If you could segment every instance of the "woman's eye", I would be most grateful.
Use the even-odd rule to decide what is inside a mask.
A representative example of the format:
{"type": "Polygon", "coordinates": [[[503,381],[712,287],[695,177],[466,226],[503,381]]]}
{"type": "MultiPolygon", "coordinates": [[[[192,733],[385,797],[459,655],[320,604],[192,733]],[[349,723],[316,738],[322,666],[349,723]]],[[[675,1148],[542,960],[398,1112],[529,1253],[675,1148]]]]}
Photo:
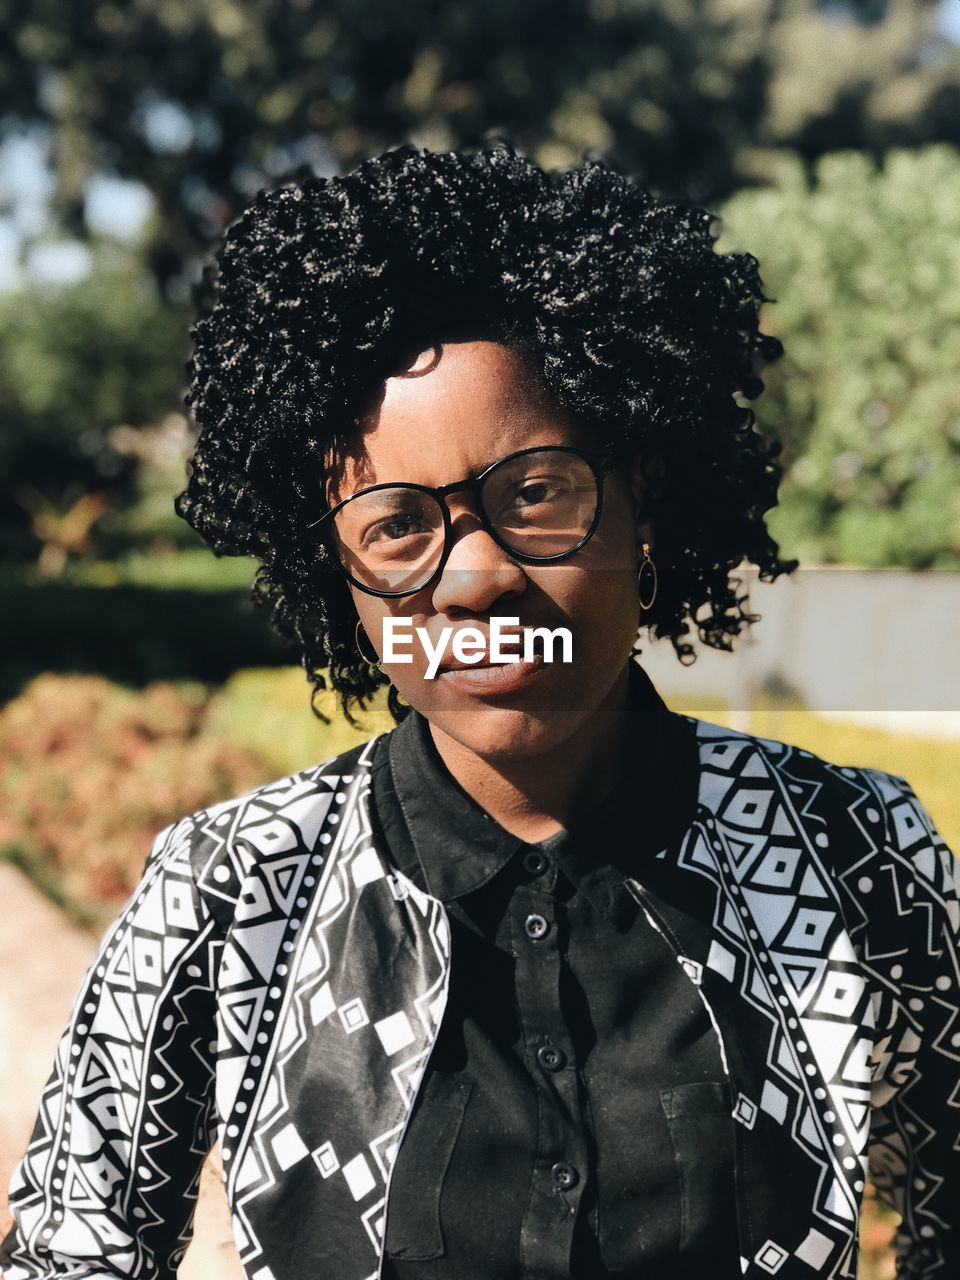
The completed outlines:
{"type": "Polygon", "coordinates": [[[560,491],[560,486],[554,482],[545,480],[534,482],[528,482],[518,488],[515,497],[520,506],[536,505],[550,501],[557,497],[560,491]]]}
{"type": "Polygon", "coordinates": [[[417,515],[396,515],[380,521],[369,529],[364,537],[364,545],[368,545],[373,542],[398,540],[423,531],[423,523],[417,515]]]}

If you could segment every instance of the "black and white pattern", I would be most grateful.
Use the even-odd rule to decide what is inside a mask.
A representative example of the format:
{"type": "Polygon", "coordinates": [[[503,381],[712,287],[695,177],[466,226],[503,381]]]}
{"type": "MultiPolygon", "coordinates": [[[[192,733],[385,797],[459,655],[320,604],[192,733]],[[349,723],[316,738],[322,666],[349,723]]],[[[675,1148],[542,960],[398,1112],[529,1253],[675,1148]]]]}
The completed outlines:
{"type": "MultiPolygon", "coordinates": [[[[6,1279],[172,1277],[186,1247],[203,1156],[218,1135],[238,1248],[249,1280],[375,1279],[379,1274],[391,1171],[445,1007],[450,971],[446,910],[394,868],[370,828],[370,744],[180,820],[157,836],[140,886],[107,936],[81,990],[43,1097],[32,1142],[10,1185],[16,1225],[0,1253],[6,1279]]],[[[678,846],[662,851],[647,883],[627,882],[704,1000],[719,1034],[736,1106],[738,1224],[746,1277],[853,1277],[860,1200],[867,1172],[904,1216],[898,1243],[901,1276],[951,1277],[960,1262],[960,869],[905,779],[881,771],[833,765],[797,748],[697,721],[701,783],[696,819],[678,846]]]]}

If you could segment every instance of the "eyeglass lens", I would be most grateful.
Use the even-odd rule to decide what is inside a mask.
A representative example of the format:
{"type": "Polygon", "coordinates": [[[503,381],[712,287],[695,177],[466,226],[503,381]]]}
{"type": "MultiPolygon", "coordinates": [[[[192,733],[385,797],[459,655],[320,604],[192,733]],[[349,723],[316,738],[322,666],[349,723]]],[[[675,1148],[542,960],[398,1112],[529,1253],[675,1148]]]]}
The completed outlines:
{"type": "MultiPolygon", "coordinates": [[[[549,558],[570,551],[584,538],[597,516],[598,484],[589,462],[573,454],[547,449],[506,459],[487,473],[481,487],[482,510],[504,546],[525,556],[549,558]]],[[[345,504],[333,520],[340,558],[351,577],[376,591],[415,591],[428,582],[443,557],[445,524],[440,502],[432,495],[399,483],[363,493],[345,504]]]]}

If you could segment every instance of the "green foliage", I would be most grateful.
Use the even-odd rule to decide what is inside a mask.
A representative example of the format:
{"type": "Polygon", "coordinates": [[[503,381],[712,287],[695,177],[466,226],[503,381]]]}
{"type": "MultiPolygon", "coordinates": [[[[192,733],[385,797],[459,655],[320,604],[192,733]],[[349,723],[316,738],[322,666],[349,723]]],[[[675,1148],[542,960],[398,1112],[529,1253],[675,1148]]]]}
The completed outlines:
{"type": "Polygon", "coordinates": [[[843,153],[822,158],[810,183],[796,162],[783,166],[776,186],[739,193],[724,206],[721,249],[746,248],[759,258],[768,295],[777,300],[765,313],[764,328],[784,340],[787,357],[768,372],[760,417],[785,441],[784,461],[789,469],[771,527],[785,554],[823,562],[847,561],[867,566],[957,567],[960,560],[960,195],[960,153],[944,146],[893,154],[878,168],[863,154],[843,153]]]}
{"type": "Polygon", "coordinates": [[[301,668],[292,667],[247,669],[235,672],[211,701],[207,722],[212,731],[268,760],[278,775],[299,770],[348,750],[375,734],[391,729],[395,725],[387,708],[384,690],[379,691],[365,713],[360,714],[361,730],[354,730],[344,718],[332,693],[327,690],[316,697],[316,705],[331,721],[324,725],[310,711],[311,688],[301,668]]]}
{"type": "Polygon", "coordinates": [[[133,494],[134,460],[111,447],[109,431],[122,423],[137,428],[153,422],[179,404],[189,339],[186,311],[161,299],[153,279],[131,262],[100,263],[86,280],[66,287],[37,287],[0,297],[0,521],[8,547],[24,549],[37,540],[60,536],[71,550],[85,545],[86,529],[72,530],[56,522],[84,495],[96,490],[106,508],[133,494]]]}
{"type": "MultiPolygon", "coordinates": [[[[215,557],[208,548],[203,546],[169,553],[130,551],[110,560],[75,561],[65,571],[60,580],[65,586],[111,587],[126,586],[156,590],[191,591],[215,594],[230,592],[240,595],[248,592],[258,566],[256,561],[247,557],[215,557]]],[[[19,574],[18,580],[30,582],[29,575],[19,574]]]]}
{"type": "Polygon", "coordinates": [[[960,49],[935,37],[936,0],[851,0],[843,6],[816,0],[530,0],[526,3],[369,0],[160,0],[142,6],[92,0],[78,8],[55,0],[1,0],[0,131],[23,123],[47,126],[57,181],[57,225],[85,236],[84,200],[92,177],[107,172],[144,183],[156,201],[142,248],[149,270],[100,257],[91,278],[71,288],[38,290],[0,300],[0,559],[33,559],[53,578],[79,557],[117,555],[130,546],[196,546],[196,538],[171,512],[188,448],[171,455],[161,437],[180,405],[190,312],[182,303],[197,260],[257,189],[303,167],[328,174],[406,138],[433,147],[475,144],[490,130],[504,131],[547,166],[575,162],[586,148],[603,148],[654,188],[711,202],[750,181],[773,182],[773,189],[738,196],[727,207],[729,235],[761,258],[771,286],[784,300],[771,322],[789,341],[790,362],[771,377],[768,418],[786,439],[793,466],[773,527],[788,553],[912,565],[956,563],[957,531],[950,289],[957,270],[948,242],[958,201],[952,152],[932,152],[912,185],[908,158],[893,154],[883,180],[853,156],[821,161],[809,190],[809,165],[841,146],[876,154],[937,139],[960,145],[960,49]],[[157,433],[153,451],[117,434],[123,423],[142,441],[157,433]]]}
{"type": "Polygon", "coordinates": [[[148,277],[129,264],[102,268],[75,285],[37,288],[4,296],[0,305],[0,335],[5,412],[17,412],[24,432],[55,430],[70,438],[120,423],[146,424],[174,402],[184,376],[178,360],[187,353],[186,314],[160,301],[148,277]]]}
{"type": "Polygon", "coordinates": [[[43,671],[99,673],[135,686],[157,679],[195,679],[219,684],[238,668],[294,662],[297,655],[277,638],[249,599],[249,561],[218,561],[205,549],[189,560],[183,577],[197,585],[197,590],[161,576],[160,568],[137,556],[120,571],[148,585],[112,585],[115,578],[111,565],[101,562],[68,571],[60,581],[36,583],[8,570],[0,572],[0,596],[3,602],[3,661],[0,665],[0,700],[13,695],[26,680],[43,671]],[[231,587],[231,578],[245,578],[247,589],[231,587]]]}
{"type": "Polygon", "coordinates": [[[0,22],[8,38],[0,52],[0,80],[10,118],[50,124],[58,179],[58,211],[67,229],[82,230],[85,188],[92,174],[105,169],[145,183],[157,201],[149,255],[158,278],[167,281],[234,216],[255,190],[300,163],[329,172],[408,138],[435,147],[476,144],[488,130],[505,130],[544,164],[575,162],[585,148],[604,147],[653,186],[711,201],[767,167],[772,149],[795,148],[808,158],[841,146],[880,148],[939,140],[960,142],[959,52],[935,36],[936,0],[856,0],[844,7],[811,0],[530,0],[518,5],[507,0],[326,0],[156,0],[148,5],[88,0],[80,8],[57,0],[0,0],[0,22]]]}

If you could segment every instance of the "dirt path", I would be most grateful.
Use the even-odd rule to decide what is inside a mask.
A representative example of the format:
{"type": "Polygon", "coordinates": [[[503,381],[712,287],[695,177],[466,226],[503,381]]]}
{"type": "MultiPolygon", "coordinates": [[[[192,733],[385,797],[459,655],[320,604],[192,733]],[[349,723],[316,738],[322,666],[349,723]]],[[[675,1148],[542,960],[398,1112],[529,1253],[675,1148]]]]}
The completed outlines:
{"type": "MultiPolygon", "coordinates": [[[[91,936],[71,926],[55,906],[36,890],[22,871],[0,862],[0,1103],[0,1235],[11,1225],[6,1198],[9,1178],[29,1139],[42,1090],[50,1072],[59,1038],[68,1020],[74,996],[97,947],[91,936]]],[[[193,1242],[178,1272],[178,1280],[240,1280],[242,1273],[233,1243],[215,1152],[204,1168],[193,1242]]]]}

